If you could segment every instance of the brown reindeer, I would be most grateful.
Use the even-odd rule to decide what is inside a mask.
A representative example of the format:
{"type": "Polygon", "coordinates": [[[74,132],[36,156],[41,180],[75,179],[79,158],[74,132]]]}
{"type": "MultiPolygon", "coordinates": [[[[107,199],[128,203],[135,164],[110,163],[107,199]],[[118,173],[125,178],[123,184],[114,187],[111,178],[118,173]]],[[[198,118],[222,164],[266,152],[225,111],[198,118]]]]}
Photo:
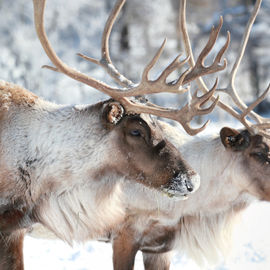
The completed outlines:
{"type": "MultiPolygon", "coordinates": [[[[270,135],[267,131],[270,127],[269,120],[265,119],[253,112],[253,108],[261,102],[270,90],[270,85],[266,90],[257,100],[248,107],[243,102],[238,95],[234,84],[235,76],[243,55],[252,25],[260,8],[261,0],[257,1],[245,31],[239,53],[230,75],[230,82],[228,88],[219,90],[229,94],[241,112],[237,113],[233,108],[219,102],[220,106],[241,122],[245,126],[244,130],[236,130],[226,127],[222,128],[219,136],[214,135],[206,138],[189,138],[176,128],[164,123],[159,123],[163,128],[163,133],[179,150],[183,156],[201,176],[201,188],[186,201],[176,202],[172,206],[158,199],[155,206],[151,203],[151,197],[143,192],[138,192],[131,198],[132,194],[129,195],[130,183],[123,187],[128,197],[126,201],[127,207],[125,222],[121,224],[112,231],[108,232],[108,240],[112,240],[113,248],[113,257],[114,269],[121,270],[133,269],[135,255],[139,249],[143,252],[145,270],[169,270],[171,251],[177,249],[195,259],[200,265],[206,261],[214,262],[230,248],[230,239],[235,219],[255,200],[270,201],[270,135]],[[247,116],[253,119],[256,123],[248,121],[247,116]],[[144,202],[139,205],[139,201],[144,202]]],[[[192,68],[192,56],[185,24],[185,0],[181,0],[181,14],[182,30],[187,51],[191,57],[190,63],[192,68]]],[[[200,77],[199,87],[203,90],[208,90],[200,77]]]]}
{"type": "MultiPolygon", "coordinates": [[[[167,109],[132,97],[161,92],[182,93],[188,90],[184,86],[198,77],[224,69],[226,61],[222,66],[219,62],[228,45],[229,38],[212,65],[208,67],[203,66],[203,60],[209,52],[208,48],[204,49],[195,67],[187,70],[171,83],[166,78],[175,70],[183,66],[189,59],[180,61],[180,54],[162,73],[155,81],[148,79],[148,73],[158,59],[166,43],[164,42],[152,61],[146,66],[140,84],[130,84],[116,69],[112,64],[108,52],[108,41],[113,23],[125,0],[117,2],[106,24],[103,36],[102,57],[101,61],[79,55],[102,66],[118,81],[123,88],[112,87],[91,77],[81,73],[61,61],[51,46],[46,35],[43,23],[45,0],[33,0],[36,31],[43,48],[55,67],[44,67],[63,73],[72,78],[88,85],[110,96],[112,99],[92,105],[57,105],[43,100],[25,89],[7,82],[0,81],[0,247],[0,270],[23,269],[23,261],[22,246],[25,232],[35,223],[39,223],[70,244],[74,241],[80,242],[90,238],[97,238],[124,221],[126,205],[123,200],[122,185],[132,181],[130,192],[145,190],[154,197],[158,196],[167,205],[171,203],[170,197],[181,200],[198,189],[200,181],[198,174],[184,161],[178,151],[163,135],[162,129],[158,122],[150,117],[151,114],[178,121],[191,136],[203,130],[207,123],[197,129],[191,128],[189,124],[194,116],[210,113],[218,102],[217,98],[209,108],[200,108],[213,96],[217,83],[209,93],[199,97],[195,94],[190,103],[179,109],[167,109]]],[[[215,37],[211,37],[207,45],[215,43],[215,37]]]]}

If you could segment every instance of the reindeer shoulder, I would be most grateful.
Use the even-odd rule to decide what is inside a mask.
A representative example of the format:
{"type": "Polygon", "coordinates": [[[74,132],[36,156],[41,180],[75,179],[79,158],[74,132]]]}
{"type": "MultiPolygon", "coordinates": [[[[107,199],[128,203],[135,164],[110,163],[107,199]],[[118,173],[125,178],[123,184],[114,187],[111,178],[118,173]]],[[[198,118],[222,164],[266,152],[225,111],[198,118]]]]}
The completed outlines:
{"type": "Polygon", "coordinates": [[[20,86],[1,80],[0,81],[0,113],[6,111],[8,111],[11,105],[21,105],[29,107],[33,106],[38,98],[36,95],[20,86]]]}

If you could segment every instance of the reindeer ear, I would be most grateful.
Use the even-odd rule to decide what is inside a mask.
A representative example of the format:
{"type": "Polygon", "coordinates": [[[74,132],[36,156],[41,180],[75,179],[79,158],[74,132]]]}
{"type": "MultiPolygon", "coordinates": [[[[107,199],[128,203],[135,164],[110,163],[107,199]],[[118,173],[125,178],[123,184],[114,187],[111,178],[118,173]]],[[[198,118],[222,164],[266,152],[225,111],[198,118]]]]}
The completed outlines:
{"type": "Polygon", "coordinates": [[[249,133],[244,131],[240,133],[240,132],[234,129],[228,128],[229,127],[225,127],[221,129],[220,133],[220,137],[222,142],[225,147],[230,149],[233,151],[242,151],[246,149],[249,145],[250,144],[249,133]]]}
{"type": "Polygon", "coordinates": [[[103,111],[103,114],[107,122],[114,125],[118,124],[119,122],[123,117],[125,112],[123,107],[120,103],[116,102],[109,102],[105,107],[103,111]]]}

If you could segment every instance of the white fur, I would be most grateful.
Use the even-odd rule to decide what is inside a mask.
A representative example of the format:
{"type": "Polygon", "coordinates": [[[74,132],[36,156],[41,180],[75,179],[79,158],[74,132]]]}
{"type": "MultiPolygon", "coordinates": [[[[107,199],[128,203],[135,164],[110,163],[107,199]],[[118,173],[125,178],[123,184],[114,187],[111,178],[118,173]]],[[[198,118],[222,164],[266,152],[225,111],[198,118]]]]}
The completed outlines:
{"type": "Polygon", "coordinates": [[[206,138],[191,138],[184,135],[179,130],[168,125],[164,124],[166,128],[166,134],[170,141],[174,143],[181,153],[183,157],[201,177],[201,184],[199,190],[192,195],[188,200],[177,203],[175,215],[180,216],[178,240],[176,243],[180,252],[185,253],[191,257],[201,266],[206,262],[212,264],[217,263],[220,259],[225,257],[231,249],[234,230],[241,213],[255,198],[246,192],[249,183],[249,179],[241,165],[241,153],[232,153],[224,148],[218,135],[210,136],[206,138]]]}
{"type": "MultiPolygon", "coordinates": [[[[111,136],[114,136],[114,132],[110,132],[108,136],[103,135],[100,120],[100,114],[89,111],[90,106],[83,106],[79,107],[56,105],[38,99],[31,108],[27,108],[10,104],[4,119],[1,123],[1,141],[6,143],[1,145],[0,165],[11,174],[16,188],[24,182],[20,177],[19,168],[27,171],[26,180],[30,177],[26,191],[27,204],[29,208],[33,207],[39,221],[56,235],[71,244],[75,241],[83,241],[87,238],[97,237],[124,217],[123,207],[119,198],[121,192],[119,175],[114,174],[106,175],[101,179],[95,177],[99,169],[111,159],[111,152],[115,150],[111,142],[111,136]]],[[[0,196],[1,201],[11,200],[14,195],[6,193],[0,196]]],[[[0,184],[9,181],[9,179],[0,179],[0,184]]]]}
{"type": "MultiPolygon", "coordinates": [[[[0,157],[0,187],[4,187],[0,191],[0,200],[11,204],[18,199],[23,201],[25,207],[33,214],[35,221],[39,222],[55,235],[71,244],[75,241],[80,242],[101,237],[104,233],[111,230],[125,218],[126,198],[122,193],[123,182],[135,194],[139,193],[146,194],[144,190],[160,199],[164,200],[164,207],[173,203],[168,197],[162,197],[159,192],[149,188],[143,188],[141,184],[133,184],[126,179],[115,172],[110,170],[117,162],[116,154],[120,151],[116,142],[118,135],[114,128],[109,132],[105,129],[101,118],[102,104],[92,106],[86,105],[74,106],[58,105],[44,101],[29,92],[14,85],[0,82],[0,95],[4,96],[0,101],[6,103],[7,107],[4,112],[0,111],[1,122],[0,131],[1,138],[0,157]],[[11,190],[7,190],[5,186],[13,186],[11,190]]],[[[22,222],[25,226],[30,224],[31,219],[28,215],[22,222]]],[[[198,176],[194,174],[194,183],[198,186],[199,180],[198,176]]],[[[150,201],[153,205],[153,196],[150,201]]]]}
{"type": "Polygon", "coordinates": [[[48,200],[45,203],[45,207],[41,209],[40,216],[40,221],[44,224],[56,235],[60,238],[66,241],[71,245],[75,242],[85,242],[86,239],[94,239],[103,235],[104,231],[108,231],[122,220],[124,213],[123,207],[119,199],[121,191],[119,183],[115,183],[114,179],[103,179],[101,183],[73,187],[70,191],[66,190],[63,194],[56,196],[50,196],[48,200]],[[110,189],[110,193],[107,197],[99,201],[99,197],[104,196],[102,189],[110,189]],[[101,184],[104,186],[101,188],[101,184]]]}
{"type": "Polygon", "coordinates": [[[144,242],[148,243],[147,236],[143,233],[150,229],[151,224],[158,224],[152,229],[162,234],[162,226],[176,228],[177,236],[174,245],[179,252],[186,254],[191,257],[201,266],[206,263],[215,264],[225,257],[231,249],[235,227],[243,210],[256,198],[251,195],[247,192],[250,186],[249,177],[241,165],[242,160],[241,153],[227,151],[222,144],[218,135],[210,136],[206,138],[192,138],[183,134],[180,130],[166,124],[162,124],[167,138],[178,148],[182,156],[194,170],[200,174],[201,180],[200,188],[186,200],[176,202],[166,200],[162,195],[149,192],[144,188],[136,189],[137,193],[132,193],[128,182],[124,187],[124,194],[127,194],[126,203],[128,206],[128,216],[135,216],[132,225],[136,233],[135,240],[141,241],[142,235],[144,235],[144,242]]]}
{"type": "Polygon", "coordinates": [[[166,226],[178,228],[178,235],[174,244],[179,251],[193,257],[198,264],[202,265],[207,262],[212,264],[218,262],[221,257],[224,258],[230,249],[234,228],[241,213],[241,209],[245,209],[255,198],[246,192],[245,192],[250,184],[246,173],[241,166],[241,154],[228,152],[223,146],[218,135],[211,136],[206,138],[191,138],[185,135],[179,130],[166,124],[163,124],[166,136],[179,150],[184,158],[201,176],[201,185],[198,191],[191,195],[187,200],[176,202],[155,191],[138,184],[125,181],[123,185],[122,199],[128,209],[129,216],[135,215],[134,223],[132,225],[137,233],[136,237],[139,239],[143,233],[153,221],[158,221],[158,227],[166,226]]]}

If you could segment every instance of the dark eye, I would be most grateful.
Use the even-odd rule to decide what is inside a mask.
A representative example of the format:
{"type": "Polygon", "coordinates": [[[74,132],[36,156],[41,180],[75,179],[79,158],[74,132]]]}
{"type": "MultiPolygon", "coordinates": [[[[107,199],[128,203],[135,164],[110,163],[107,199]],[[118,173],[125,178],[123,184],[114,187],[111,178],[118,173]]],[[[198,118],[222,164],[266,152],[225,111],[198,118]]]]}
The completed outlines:
{"type": "Polygon", "coordinates": [[[236,142],[236,138],[233,136],[228,136],[228,139],[230,143],[235,143],[236,142]]]}
{"type": "Polygon", "coordinates": [[[136,129],[130,131],[130,135],[138,137],[141,136],[141,131],[136,129]]]}
{"type": "Polygon", "coordinates": [[[250,156],[254,157],[257,161],[265,165],[268,165],[270,162],[270,157],[266,154],[261,152],[257,152],[255,153],[251,153],[250,156]]]}

